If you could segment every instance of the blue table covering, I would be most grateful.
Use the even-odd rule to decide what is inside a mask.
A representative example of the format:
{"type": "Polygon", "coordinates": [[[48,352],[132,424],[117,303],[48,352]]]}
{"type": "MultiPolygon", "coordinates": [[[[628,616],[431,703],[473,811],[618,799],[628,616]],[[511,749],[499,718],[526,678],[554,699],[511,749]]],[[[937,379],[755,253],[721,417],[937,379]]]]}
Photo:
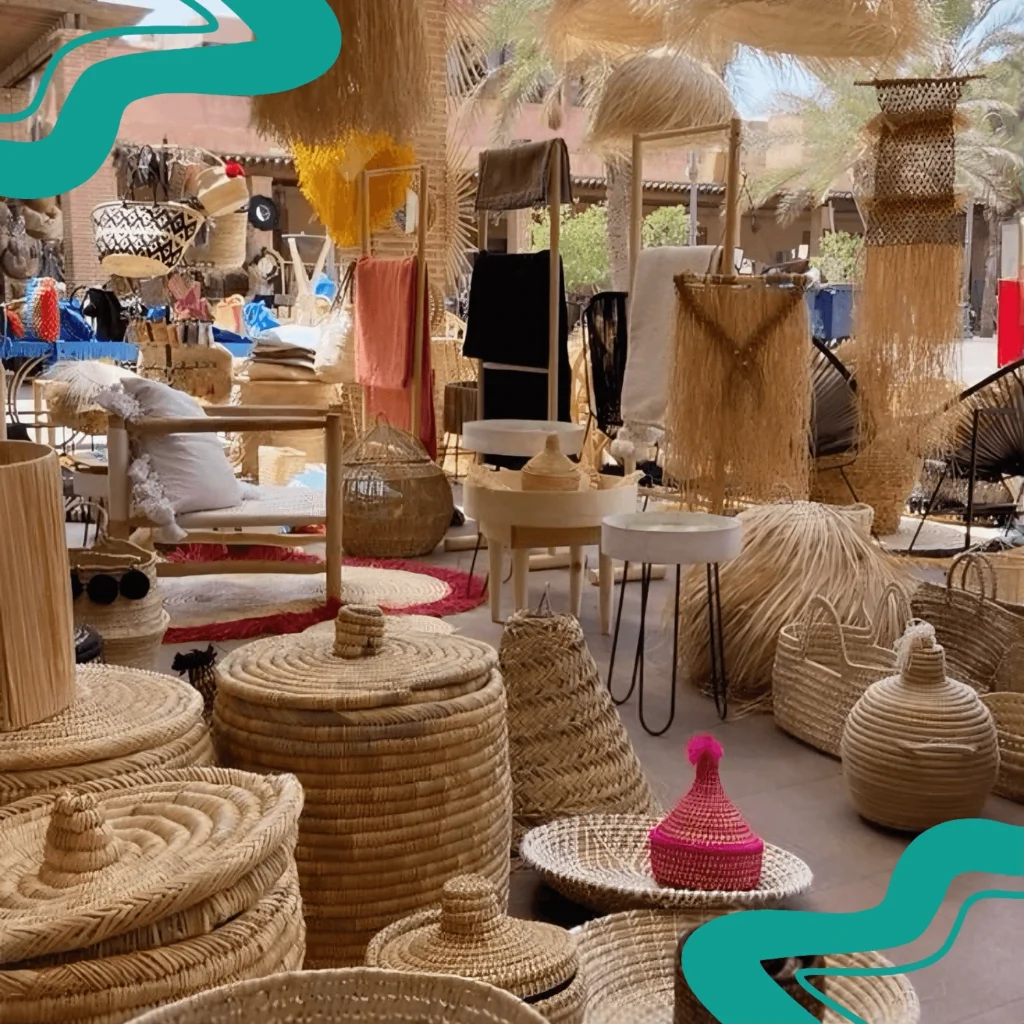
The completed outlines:
{"type": "Polygon", "coordinates": [[[2,339],[0,343],[0,358],[5,359],[46,357],[49,363],[70,360],[91,360],[108,359],[120,362],[133,362],[138,360],[138,349],[136,345],[124,342],[105,342],[101,341],[71,342],[59,341],[55,343],[39,341],[12,339],[2,339]]]}

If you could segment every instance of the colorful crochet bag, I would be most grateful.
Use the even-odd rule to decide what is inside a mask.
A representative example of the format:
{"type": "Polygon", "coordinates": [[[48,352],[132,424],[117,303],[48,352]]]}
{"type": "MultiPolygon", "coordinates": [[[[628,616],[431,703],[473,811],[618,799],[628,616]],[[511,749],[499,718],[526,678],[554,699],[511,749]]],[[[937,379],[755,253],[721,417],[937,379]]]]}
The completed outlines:
{"type": "Polygon", "coordinates": [[[25,301],[26,321],[32,337],[47,342],[57,342],[61,336],[61,323],[58,292],[56,282],[51,278],[32,278],[26,287],[25,301]]]}

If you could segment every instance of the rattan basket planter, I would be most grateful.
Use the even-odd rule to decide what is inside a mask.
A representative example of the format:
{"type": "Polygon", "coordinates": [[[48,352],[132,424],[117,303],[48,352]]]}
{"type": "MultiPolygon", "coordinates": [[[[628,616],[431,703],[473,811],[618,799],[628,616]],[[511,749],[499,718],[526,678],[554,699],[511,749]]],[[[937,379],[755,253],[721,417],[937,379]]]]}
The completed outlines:
{"type": "Polygon", "coordinates": [[[74,701],[67,709],[47,720],[22,729],[0,735],[0,806],[26,797],[81,783],[139,771],[209,765],[213,763],[213,745],[202,717],[203,699],[187,682],[154,673],[102,665],[79,666],[74,701]]]}
{"type": "Polygon", "coordinates": [[[924,622],[912,625],[901,643],[900,674],[872,684],[851,711],[846,721],[841,748],[844,776],[855,807],[864,818],[886,827],[918,833],[948,820],[979,816],[997,777],[999,758],[996,727],[989,711],[969,686],[947,678],[943,650],[935,641],[934,629],[924,622]]]}
{"type": "Polygon", "coordinates": [[[55,451],[41,444],[0,441],[0,624],[0,733],[44,720],[65,708],[73,700],[75,675],[74,634],[68,578],[68,560],[64,524],[60,468],[55,451]]]}
{"type": "Polygon", "coordinates": [[[998,693],[986,695],[981,699],[992,715],[996,726],[999,751],[999,771],[993,793],[1024,804],[1024,693],[998,693]]]}
{"type": "Polygon", "coordinates": [[[446,880],[470,871],[484,876],[507,896],[511,818],[511,796],[504,691],[492,648],[457,636],[416,634],[386,636],[379,610],[348,606],[340,613],[334,638],[310,634],[254,642],[229,654],[218,664],[213,733],[222,762],[257,771],[293,771],[304,785],[306,799],[297,854],[308,928],[308,968],[361,964],[370,938],[388,924],[438,903],[446,880]]]}
{"type": "Polygon", "coordinates": [[[389,558],[415,557],[429,554],[441,541],[451,523],[454,505],[451,487],[442,469],[431,461],[423,445],[412,435],[381,421],[345,451],[343,544],[345,552],[351,556],[389,558]]]}
{"type": "Polygon", "coordinates": [[[155,1006],[237,980],[262,977],[302,965],[304,927],[293,854],[303,793],[294,777],[283,775],[268,779],[236,771],[208,768],[123,776],[25,799],[0,810],[0,864],[6,884],[0,896],[4,940],[0,949],[0,998],[5,1024],[120,1024],[155,1006]]]}
{"type": "Polygon", "coordinates": [[[135,1024],[245,1024],[258,1020],[263,1024],[391,1024],[401,1021],[418,1024],[543,1024],[544,1020],[535,1010],[509,994],[484,983],[454,977],[409,974],[365,968],[296,972],[254,982],[246,982],[222,988],[154,1011],[136,1020],[135,1024]]]}
{"type": "MultiPolygon", "coordinates": [[[[676,956],[680,934],[707,921],[706,914],[639,910],[599,918],[578,928],[580,963],[588,989],[587,1024],[674,1024],[676,956]]],[[[828,996],[870,1024],[918,1024],[921,1008],[915,992],[905,975],[894,974],[874,977],[830,976],[827,980],[828,996]]],[[[826,956],[826,967],[859,968],[884,968],[893,966],[877,952],[826,956]]],[[[826,1009],[824,1024],[848,1024],[848,1018],[826,1009]]]]}

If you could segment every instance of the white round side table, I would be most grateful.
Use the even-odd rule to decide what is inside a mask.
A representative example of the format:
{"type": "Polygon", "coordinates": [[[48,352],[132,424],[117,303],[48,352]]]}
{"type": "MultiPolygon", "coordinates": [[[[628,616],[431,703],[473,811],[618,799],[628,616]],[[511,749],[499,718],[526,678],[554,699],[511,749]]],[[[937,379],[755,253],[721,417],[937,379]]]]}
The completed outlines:
{"type": "Polygon", "coordinates": [[[585,427],[565,422],[509,419],[497,420],[472,420],[463,425],[462,448],[481,454],[485,453],[507,457],[532,458],[544,450],[547,439],[551,434],[557,434],[562,455],[580,455],[586,433],[585,427]]]}
{"type": "Polygon", "coordinates": [[[724,719],[727,713],[727,686],[719,586],[718,565],[740,555],[742,544],[742,525],[738,519],[692,512],[645,512],[607,517],[602,522],[601,552],[603,557],[623,560],[624,568],[607,680],[609,691],[617,705],[623,705],[638,688],[641,726],[652,736],[664,735],[672,725],[676,713],[679,613],[682,566],[705,564],[707,570],[707,591],[713,691],[719,715],[724,719]],[[653,730],[645,721],[644,702],[645,627],[652,568],[654,564],[676,565],[672,674],[669,718],[660,730],[653,730]],[[641,564],[641,615],[631,685],[620,700],[612,692],[612,679],[630,562],[641,564]]]}

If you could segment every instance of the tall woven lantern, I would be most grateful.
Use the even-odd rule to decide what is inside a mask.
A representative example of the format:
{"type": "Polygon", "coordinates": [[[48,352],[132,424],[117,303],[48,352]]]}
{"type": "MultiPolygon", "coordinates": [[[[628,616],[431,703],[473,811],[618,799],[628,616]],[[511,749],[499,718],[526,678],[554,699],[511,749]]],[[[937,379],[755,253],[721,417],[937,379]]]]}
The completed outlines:
{"type": "Polygon", "coordinates": [[[223,762],[263,772],[295,771],[306,791],[297,857],[308,929],[308,968],[362,964],[368,941],[377,931],[399,918],[437,903],[447,879],[470,870],[489,879],[504,900],[508,889],[511,798],[504,691],[493,648],[454,635],[386,635],[381,610],[348,605],[339,612],[334,638],[312,634],[258,641],[230,653],[218,664],[213,734],[223,762]]]}
{"type": "Polygon", "coordinates": [[[352,556],[387,558],[415,557],[429,554],[441,541],[451,523],[454,505],[451,487],[442,469],[432,462],[421,442],[412,435],[381,421],[344,452],[344,515],[343,540],[345,552],[352,556]]]}
{"type": "Polygon", "coordinates": [[[996,726],[990,713],[972,688],[946,677],[944,651],[936,642],[934,629],[927,623],[912,623],[900,643],[900,674],[873,684],[853,708],[847,720],[841,746],[844,776],[857,811],[864,817],[883,826],[911,832],[921,832],[947,820],[979,816],[997,777],[999,758],[996,726]]]}
{"type": "Polygon", "coordinates": [[[4,1024],[121,1024],[156,1006],[237,980],[265,977],[302,966],[304,927],[293,855],[303,794],[294,776],[261,777],[224,769],[192,769],[123,776],[21,801],[0,810],[0,860],[4,881],[0,896],[3,941],[0,945],[0,1002],[4,1024]]]}

